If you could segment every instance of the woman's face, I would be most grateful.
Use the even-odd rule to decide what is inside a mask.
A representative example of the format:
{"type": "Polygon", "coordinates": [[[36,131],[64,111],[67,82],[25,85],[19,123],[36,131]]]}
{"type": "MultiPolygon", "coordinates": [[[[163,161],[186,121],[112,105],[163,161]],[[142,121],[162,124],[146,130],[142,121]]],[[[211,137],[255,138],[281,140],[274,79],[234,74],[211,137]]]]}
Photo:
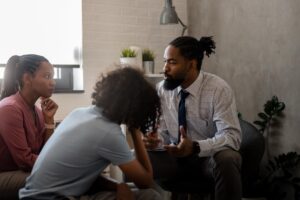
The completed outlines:
{"type": "Polygon", "coordinates": [[[31,86],[32,92],[36,94],[38,96],[47,98],[51,96],[54,90],[55,86],[55,82],[53,78],[54,74],[54,70],[52,65],[49,62],[43,61],[35,72],[32,76],[31,81],[31,86]]]}

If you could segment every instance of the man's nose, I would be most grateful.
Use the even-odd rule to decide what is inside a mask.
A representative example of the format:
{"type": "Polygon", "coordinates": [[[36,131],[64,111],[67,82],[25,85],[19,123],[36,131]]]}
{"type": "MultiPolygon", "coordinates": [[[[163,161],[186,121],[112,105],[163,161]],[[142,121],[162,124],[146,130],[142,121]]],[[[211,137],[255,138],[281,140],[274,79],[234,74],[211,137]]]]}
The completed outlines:
{"type": "Polygon", "coordinates": [[[167,61],[164,65],[163,70],[165,72],[167,72],[169,69],[167,61]]]}

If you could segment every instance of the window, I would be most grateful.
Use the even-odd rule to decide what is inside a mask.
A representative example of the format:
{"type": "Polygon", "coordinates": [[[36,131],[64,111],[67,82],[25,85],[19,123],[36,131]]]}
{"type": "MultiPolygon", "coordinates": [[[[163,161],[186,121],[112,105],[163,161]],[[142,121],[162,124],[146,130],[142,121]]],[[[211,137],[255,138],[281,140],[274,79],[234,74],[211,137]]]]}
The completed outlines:
{"type": "Polygon", "coordinates": [[[54,65],[54,78],[56,82],[55,94],[56,93],[82,92],[82,91],[78,85],[78,83],[77,83],[79,79],[77,76],[76,71],[77,71],[81,68],[80,67],[79,65],[54,65]]]}
{"type": "Polygon", "coordinates": [[[16,0],[0,0],[0,6],[1,10],[0,15],[1,32],[0,39],[0,79],[3,79],[3,66],[12,55],[19,55],[31,53],[42,55],[46,57],[56,68],[55,73],[57,85],[56,92],[62,92],[83,91],[82,54],[82,9],[81,0],[28,0],[24,1],[16,0]]]}

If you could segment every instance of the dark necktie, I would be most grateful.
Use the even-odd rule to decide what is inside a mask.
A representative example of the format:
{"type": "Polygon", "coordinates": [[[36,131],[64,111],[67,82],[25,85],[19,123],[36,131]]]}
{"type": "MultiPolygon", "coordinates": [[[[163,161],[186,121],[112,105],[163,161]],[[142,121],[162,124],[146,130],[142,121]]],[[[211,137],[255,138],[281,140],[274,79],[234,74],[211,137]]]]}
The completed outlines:
{"type": "Polygon", "coordinates": [[[181,90],[180,95],[181,97],[179,102],[178,113],[178,121],[179,127],[178,125],[179,130],[178,135],[178,145],[180,141],[180,126],[183,126],[186,131],[187,122],[186,121],[186,114],[185,101],[186,97],[190,94],[189,93],[183,90],[181,90]]]}

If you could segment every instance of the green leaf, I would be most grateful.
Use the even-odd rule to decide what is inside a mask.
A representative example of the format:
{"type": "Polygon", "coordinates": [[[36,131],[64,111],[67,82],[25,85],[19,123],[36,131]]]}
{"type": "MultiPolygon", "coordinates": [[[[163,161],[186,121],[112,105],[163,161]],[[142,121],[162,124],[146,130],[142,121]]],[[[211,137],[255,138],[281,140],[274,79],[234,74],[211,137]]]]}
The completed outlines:
{"type": "Polygon", "coordinates": [[[142,60],[145,61],[154,61],[155,56],[153,51],[149,49],[145,48],[147,49],[143,49],[142,54],[142,60]]]}
{"type": "Polygon", "coordinates": [[[272,98],[272,102],[277,103],[278,102],[278,98],[275,94],[272,98]]]}
{"type": "Polygon", "coordinates": [[[283,111],[285,108],[285,104],[282,102],[280,102],[277,108],[278,113],[283,111]]]}
{"type": "Polygon", "coordinates": [[[272,114],[272,106],[268,105],[266,107],[265,105],[264,111],[267,115],[271,116],[272,114]]]}
{"type": "Polygon", "coordinates": [[[241,119],[242,119],[242,115],[239,111],[238,113],[238,118],[241,119]]]}
{"type": "Polygon", "coordinates": [[[137,53],[133,50],[129,48],[124,48],[126,49],[123,49],[121,53],[121,57],[136,57],[137,55],[137,53]]]}
{"type": "Polygon", "coordinates": [[[264,121],[268,121],[269,119],[269,117],[264,113],[260,112],[259,111],[258,116],[264,120],[264,121]]]}

